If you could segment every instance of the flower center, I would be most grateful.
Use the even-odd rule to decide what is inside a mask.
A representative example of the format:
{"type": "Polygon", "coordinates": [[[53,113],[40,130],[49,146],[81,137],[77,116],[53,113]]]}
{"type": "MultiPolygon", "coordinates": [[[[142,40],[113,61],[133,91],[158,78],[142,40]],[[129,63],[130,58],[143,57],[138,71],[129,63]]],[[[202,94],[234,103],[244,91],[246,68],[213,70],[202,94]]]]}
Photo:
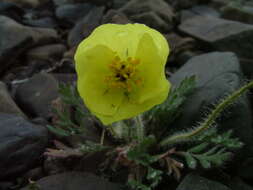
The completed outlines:
{"type": "Polygon", "coordinates": [[[138,85],[142,84],[143,80],[142,78],[137,76],[138,71],[136,67],[140,64],[140,60],[138,59],[134,59],[130,57],[127,58],[126,61],[122,61],[119,57],[120,56],[115,56],[111,64],[108,65],[109,69],[112,71],[112,75],[107,76],[105,77],[105,81],[109,87],[110,88],[120,88],[126,90],[126,92],[130,92],[133,88],[134,85],[140,86],[138,85]]]}

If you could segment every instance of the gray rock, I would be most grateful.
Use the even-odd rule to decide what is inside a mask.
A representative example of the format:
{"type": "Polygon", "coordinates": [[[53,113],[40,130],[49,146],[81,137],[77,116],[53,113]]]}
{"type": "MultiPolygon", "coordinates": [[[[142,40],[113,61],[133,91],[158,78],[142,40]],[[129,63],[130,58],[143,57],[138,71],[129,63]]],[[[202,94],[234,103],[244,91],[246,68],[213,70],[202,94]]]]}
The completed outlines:
{"type": "Polygon", "coordinates": [[[186,9],[190,8],[195,5],[196,5],[196,4],[195,0],[190,0],[192,1],[186,0],[176,0],[178,1],[170,0],[166,0],[166,2],[173,5],[173,8],[174,6],[176,10],[186,9]]]}
{"type": "MultiPolygon", "coordinates": [[[[171,126],[176,126],[176,130],[182,130],[194,126],[206,115],[205,112],[222,98],[241,87],[243,79],[238,59],[234,53],[227,52],[223,53],[219,52],[214,52],[194,57],[191,59],[176,72],[170,79],[173,85],[177,86],[185,77],[195,75],[197,78],[197,84],[196,89],[192,95],[186,101],[182,108],[182,115],[171,126]]],[[[245,142],[245,148],[252,145],[252,136],[253,132],[252,127],[252,116],[249,102],[247,96],[242,96],[234,105],[230,107],[224,112],[225,114],[217,120],[217,124],[220,130],[225,131],[229,129],[234,129],[234,135],[239,137],[241,141],[245,142]]]]}
{"type": "Polygon", "coordinates": [[[218,17],[216,18],[220,17],[220,13],[214,9],[210,7],[206,6],[202,6],[204,5],[200,6],[195,6],[190,9],[186,10],[182,10],[180,14],[181,14],[181,22],[183,22],[196,16],[200,16],[213,17],[218,17]]]}
{"type": "Polygon", "coordinates": [[[35,8],[40,6],[45,3],[49,1],[50,0],[20,0],[22,1],[18,0],[3,0],[1,1],[8,2],[12,2],[23,7],[30,8],[35,8]]]}
{"type": "Polygon", "coordinates": [[[53,2],[55,6],[59,6],[67,4],[69,4],[73,3],[73,0],[53,0],[53,2]]]}
{"type": "Polygon", "coordinates": [[[10,182],[6,181],[8,182],[0,182],[0,189],[3,190],[8,190],[14,187],[16,185],[14,183],[10,182]]]}
{"type": "Polygon", "coordinates": [[[223,18],[227,19],[241,22],[251,24],[253,24],[253,7],[247,6],[237,6],[232,4],[226,6],[221,9],[222,15],[223,18]]]}
{"type": "Polygon", "coordinates": [[[253,158],[251,154],[251,157],[247,157],[244,161],[240,163],[240,167],[238,167],[238,175],[244,179],[249,180],[253,180],[253,172],[252,174],[253,166],[253,158]]]}
{"type": "Polygon", "coordinates": [[[73,47],[77,45],[85,38],[101,23],[103,15],[104,9],[104,7],[98,7],[92,9],[87,16],[86,16],[78,22],[76,24],[70,32],[68,38],[68,45],[71,47],[73,47]]]}
{"type": "Polygon", "coordinates": [[[46,118],[46,119],[50,117],[52,112],[51,108],[51,104],[53,100],[55,100],[58,96],[58,83],[52,75],[44,73],[40,73],[35,75],[30,79],[26,82],[21,84],[17,87],[16,94],[16,98],[18,103],[23,110],[27,112],[28,115],[35,116],[40,116],[46,118]]]}
{"type": "Polygon", "coordinates": [[[124,6],[129,0],[113,0],[113,9],[118,9],[124,6]]]}
{"type": "Polygon", "coordinates": [[[161,0],[155,0],[157,1],[149,0],[130,0],[126,5],[119,9],[121,11],[124,13],[133,21],[143,23],[151,27],[167,32],[172,29],[173,25],[173,20],[175,16],[172,7],[168,5],[165,1],[161,0]]]}
{"type": "Polygon", "coordinates": [[[0,113],[6,113],[19,115],[23,117],[27,117],[25,115],[16,104],[13,100],[9,93],[5,84],[0,81],[0,109],[0,113]]]}
{"type": "MultiPolygon", "coordinates": [[[[104,179],[88,173],[74,172],[69,172],[67,173],[59,174],[50,176],[43,178],[36,182],[37,184],[40,188],[40,190],[91,190],[118,190],[122,189],[120,185],[114,184],[109,182],[104,179]]],[[[22,190],[29,190],[29,187],[21,189],[22,190]]]]}
{"type": "Polygon", "coordinates": [[[231,2],[231,0],[212,0],[210,5],[214,7],[219,9],[225,6],[231,2]]]}
{"type": "Polygon", "coordinates": [[[237,177],[238,178],[233,178],[230,183],[229,186],[231,189],[232,190],[253,190],[253,187],[249,185],[239,178],[237,177]]]}
{"type": "Polygon", "coordinates": [[[201,17],[196,17],[189,19],[182,23],[179,27],[180,31],[181,31],[200,40],[209,44],[215,48],[221,51],[230,51],[235,52],[238,56],[248,58],[253,58],[253,45],[252,47],[253,41],[252,37],[253,33],[253,26],[251,25],[240,23],[241,22],[230,21],[213,17],[203,17],[199,16],[201,17]]]}
{"type": "Polygon", "coordinates": [[[87,3],[79,3],[77,4],[68,4],[60,6],[56,9],[56,13],[55,13],[57,18],[66,22],[68,22],[72,24],[76,23],[78,20],[88,14],[90,10],[94,7],[94,5],[87,3]]]}
{"type": "Polygon", "coordinates": [[[40,46],[35,48],[34,48],[27,52],[27,55],[28,59],[37,59],[48,60],[53,59],[60,60],[62,57],[64,53],[67,49],[64,44],[51,44],[49,45],[40,46]]]}
{"type": "Polygon", "coordinates": [[[72,85],[77,81],[77,77],[76,74],[66,73],[57,73],[53,75],[55,78],[56,79],[60,82],[58,83],[72,84],[72,85]]]}
{"type": "Polygon", "coordinates": [[[22,22],[25,23],[27,25],[35,27],[50,28],[56,28],[58,25],[56,21],[57,20],[52,19],[54,18],[48,17],[42,17],[44,18],[34,19],[28,19],[22,22]]]}
{"type": "Polygon", "coordinates": [[[108,11],[104,16],[102,22],[103,24],[108,23],[123,24],[132,23],[127,17],[124,13],[123,13],[112,9],[108,11]]]}
{"type": "Polygon", "coordinates": [[[23,16],[24,12],[24,10],[22,8],[11,2],[0,2],[0,15],[4,15],[12,18],[18,20],[23,16]]]}
{"type": "Polygon", "coordinates": [[[176,190],[231,190],[231,189],[224,185],[218,182],[207,179],[203,177],[197,176],[199,175],[190,174],[186,176],[177,188],[176,190]]]}
{"type": "Polygon", "coordinates": [[[18,56],[30,47],[35,44],[42,43],[46,43],[50,41],[52,42],[53,41],[58,40],[57,32],[53,29],[35,28],[24,26],[9,18],[4,16],[0,16],[0,34],[1,32],[0,39],[0,73],[2,72],[9,67],[18,56]]]}
{"type": "Polygon", "coordinates": [[[40,159],[47,145],[48,141],[48,134],[46,128],[39,126],[37,126],[29,122],[22,118],[23,117],[7,114],[0,114],[0,126],[1,130],[0,135],[0,143],[1,141],[0,150],[0,180],[11,177],[13,180],[16,175],[16,177],[21,173],[26,171],[32,168],[40,159]]]}

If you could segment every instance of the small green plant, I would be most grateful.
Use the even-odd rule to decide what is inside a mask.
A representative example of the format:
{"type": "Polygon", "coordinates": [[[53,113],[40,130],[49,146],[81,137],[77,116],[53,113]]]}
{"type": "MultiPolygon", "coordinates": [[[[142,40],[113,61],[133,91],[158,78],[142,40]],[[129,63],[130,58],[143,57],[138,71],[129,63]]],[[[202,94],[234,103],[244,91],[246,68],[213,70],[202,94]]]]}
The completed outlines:
{"type": "Polygon", "coordinates": [[[89,113],[84,111],[84,107],[83,107],[81,98],[80,98],[76,89],[76,88],[70,85],[60,84],[59,87],[60,98],[56,99],[52,104],[53,108],[54,116],[52,120],[53,126],[49,125],[47,126],[50,131],[59,136],[69,136],[77,134],[81,134],[84,133],[85,128],[79,125],[82,123],[82,119],[85,117],[90,117],[89,113]]]}
{"type": "MultiPolygon", "coordinates": [[[[193,170],[200,167],[207,169],[224,165],[225,162],[232,158],[232,154],[244,145],[239,139],[234,137],[232,130],[226,131],[221,133],[216,125],[215,121],[227,107],[235,102],[237,98],[247,90],[253,87],[253,82],[248,83],[235,92],[219,101],[209,113],[198,125],[187,130],[170,134],[167,129],[180,114],[181,107],[189,95],[195,90],[196,79],[193,75],[192,77],[185,78],[177,88],[172,89],[166,101],[162,104],[155,107],[151,110],[133,119],[118,122],[110,126],[104,126],[100,123],[101,129],[101,144],[89,141],[81,142],[79,147],[74,149],[63,144],[57,141],[55,143],[57,149],[49,149],[47,155],[56,157],[81,156],[99,151],[107,151],[108,159],[110,164],[103,163],[103,167],[113,171],[118,167],[123,167],[127,168],[129,173],[127,183],[131,188],[141,190],[151,190],[156,188],[162,181],[165,176],[173,176],[179,180],[182,172],[185,167],[193,170]],[[110,146],[103,145],[104,138],[114,139],[110,146]]],[[[58,135],[63,137],[85,133],[82,121],[79,117],[89,117],[95,119],[85,111],[80,99],[74,87],[65,85],[60,87],[61,101],[65,107],[73,109],[56,109],[55,114],[57,119],[55,125],[49,126],[50,131],[58,135]]]]}
{"type": "Polygon", "coordinates": [[[31,190],[40,190],[41,188],[40,187],[36,182],[29,179],[28,189],[31,190]]]}

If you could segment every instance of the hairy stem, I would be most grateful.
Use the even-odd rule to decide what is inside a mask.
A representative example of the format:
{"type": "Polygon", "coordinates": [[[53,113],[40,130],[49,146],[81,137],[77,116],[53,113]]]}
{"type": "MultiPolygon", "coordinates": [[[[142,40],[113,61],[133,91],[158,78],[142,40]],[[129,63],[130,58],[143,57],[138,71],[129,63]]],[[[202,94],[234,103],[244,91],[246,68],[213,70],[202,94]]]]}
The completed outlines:
{"type": "Polygon", "coordinates": [[[145,131],[143,121],[141,115],[137,115],[139,116],[135,117],[136,124],[137,134],[138,141],[140,142],[144,139],[145,131]]]}
{"type": "Polygon", "coordinates": [[[100,145],[103,145],[104,144],[105,132],[106,132],[105,128],[103,128],[100,140],[100,145]]]}
{"type": "Polygon", "coordinates": [[[192,138],[194,136],[199,134],[208,128],[212,125],[223,110],[231,104],[248,89],[253,88],[253,81],[251,81],[239,89],[228,96],[224,99],[211,111],[206,119],[197,127],[184,133],[172,135],[173,136],[168,137],[161,142],[160,145],[163,146],[173,144],[179,142],[187,141],[187,140],[192,138]]]}

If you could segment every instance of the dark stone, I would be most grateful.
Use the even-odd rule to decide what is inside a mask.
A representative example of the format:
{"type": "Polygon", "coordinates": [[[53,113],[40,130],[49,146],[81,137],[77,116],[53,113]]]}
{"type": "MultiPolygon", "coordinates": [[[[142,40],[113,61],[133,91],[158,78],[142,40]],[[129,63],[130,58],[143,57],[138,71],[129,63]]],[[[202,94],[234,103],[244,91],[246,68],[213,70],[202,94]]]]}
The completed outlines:
{"type": "Polygon", "coordinates": [[[239,178],[237,177],[238,178],[233,178],[229,184],[229,186],[231,189],[232,190],[253,190],[253,187],[249,185],[239,178]]]}
{"type": "Polygon", "coordinates": [[[93,7],[94,9],[94,5],[87,3],[82,3],[78,4],[68,4],[60,6],[56,9],[56,13],[55,13],[57,18],[65,22],[70,22],[68,23],[74,24],[81,18],[82,18],[88,14],[93,7]]]}
{"type": "Polygon", "coordinates": [[[24,14],[24,10],[22,8],[11,2],[0,2],[0,15],[4,15],[12,18],[16,20],[20,20],[20,16],[21,18],[24,14]]]}
{"type": "Polygon", "coordinates": [[[67,49],[63,44],[51,44],[49,45],[41,46],[34,48],[27,52],[27,58],[30,59],[35,59],[50,60],[54,59],[55,60],[60,60],[62,57],[64,53],[67,49]]]}
{"type": "MultiPolygon", "coordinates": [[[[187,100],[182,107],[182,115],[171,126],[176,126],[176,130],[180,131],[187,128],[192,128],[206,116],[206,111],[210,110],[213,106],[216,103],[227,95],[230,94],[241,87],[244,79],[240,67],[238,59],[234,53],[227,52],[223,53],[219,52],[214,52],[194,57],[191,59],[176,72],[170,79],[173,85],[177,87],[185,77],[195,75],[197,79],[196,89],[192,95],[187,100]]],[[[252,127],[252,115],[249,102],[247,96],[242,96],[236,103],[228,108],[217,121],[217,125],[220,130],[225,131],[230,129],[234,129],[234,135],[238,136],[241,141],[245,143],[245,147],[251,147],[252,143],[252,136],[253,132],[252,127]]]]}
{"type": "MultiPolygon", "coordinates": [[[[111,7],[113,3],[113,0],[92,0],[92,5],[93,4],[98,6],[102,6],[111,7]]],[[[80,2],[84,3],[91,2],[90,0],[76,0],[76,2],[82,3],[80,2]]]]}
{"type": "MultiPolygon", "coordinates": [[[[36,182],[40,188],[40,190],[91,190],[118,190],[122,189],[120,185],[111,183],[104,179],[96,176],[92,174],[79,172],[70,172],[66,173],[60,174],[50,176],[43,178],[36,182]]],[[[21,189],[22,190],[29,190],[29,187],[21,189]]]]}
{"type": "Polygon", "coordinates": [[[42,17],[44,18],[34,19],[29,19],[22,22],[25,23],[27,25],[35,27],[50,28],[57,28],[58,26],[57,22],[52,18],[50,17],[42,17]]]}
{"type": "Polygon", "coordinates": [[[24,26],[9,18],[4,16],[0,16],[0,64],[1,62],[0,70],[0,74],[10,67],[11,64],[15,61],[18,56],[32,46],[32,45],[40,43],[46,43],[58,40],[58,36],[56,31],[52,29],[39,28],[35,28],[24,26]]]}
{"type": "Polygon", "coordinates": [[[108,23],[123,24],[125,24],[132,23],[124,13],[123,13],[112,9],[108,11],[104,16],[102,22],[103,24],[108,23]]]}
{"type": "Polygon", "coordinates": [[[181,31],[202,41],[207,43],[211,46],[221,51],[230,51],[235,52],[238,56],[248,58],[253,58],[253,45],[252,47],[253,41],[252,37],[253,33],[253,25],[244,24],[239,22],[231,21],[213,17],[204,17],[198,16],[200,17],[195,17],[187,20],[180,25],[179,28],[181,31]]]}
{"type": "Polygon", "coordinates": [[[177,188],[176,190],[211,190],[231,190],[231,189],[224,185],[218,182],[210,180],[200,176],[192,174],[190,174],[186,176],[177,188]]]}
{"type": "Polygon", "coordinates": [[[14,189],[12,188],[16,185],[11,182],[0,182],[0,189],[3,190],[7,190],[14,189]]]}
{"type": "Polygon", "coordinates": [[[27,8],[36,8],[40,7],[46,3],[50,1],[48,0],[1,0],[1,1],[14,3],[22,7],[27,8]]]}
{"type": "Polygon", "coordinates": [[[253,59],[242,59],[244,58],[240,59],[240,62],[242,70],[244,74],[248,79],[252,79],[253,77],[253,59]]]}
{"type": "Polygon", "coordinates": [[[13,20],[9,18],[4,16],[0,16],[0,34],[1,32],[0,39],[0,62],[1,64],[0,69],[0,73],[4,71],[14,60],[21,53],[29,47],[30,47],[30,44],[34,42],[32,36],[28,33],[26,31],[25,27],[17,23],[13,20]]]}
{"type": "Polygon", "coordinates": [[[26,117],[25,115],[16,104],[13,100],[10,94],[9,93],[7,88],[5,84],[0,81],[0,109],[0,113],[16,114],[21,116],[25,118],[26,117]]]}
{"type": "Polygon", "coordinates": [[[26,82],[21,84],[17,87],[16,96],[17,101],[20,106],[23,110],[27,112],[28,115],[35,116],[40,116],[46,118],[46,119],[50,117],[52,112],[51,104],[53,100],[55,100],[58,96],[58,83],[52,75],[44,73],[40,73],[42,74],[37,74],[35,75],[26,82]]]}
{"type": "Polygon", "coordinates": [[[72,2],[75,0],[52,0],[55,6],[59,6],[67,4],[71,4],[75,2],[72,2]]]}
{"type": "Polygon", "coordinates": [[[231,4],[233,5],[229,4],[231,5],[226,6],[221,9],[222,15],[223,18],[227,19],[241,22],[251,24],[253,24],[253,7],[247,6],[238,6],[231,4]]]}
{"type": "Polygon", "coordinates": [[[174,6],[176,10],[187,9],[191,8],[192,6],[196,5],[196,2],[194,0],[188,1],[190,0],[176,0],[178,1],[170,0],[166,0],[166,2],[172,5],[173,5],[173,8],[174,6]]]}
{"type": "Polygon", "coordinates": [[[137,22],[143,23],[149,26],[165,32],[167,32],[171,30],[173,26],[173,20],[175,15],[172,7],[168,5],[165,1],[161,0],[155,0],[157,1],[151,0],[130,0],[126,5],[119,9],[120,11],[124,13],[128,16],[130,20],[137,22]]]}
{"type": "Polygon", "coordinates": [[[215,8],[219,9],[225,6],[231,2],[231,0],[212,0],[210,5],[215,8]]]}
{"type": "Polygon", "coordinates": [[[87,16],[86,16],[78,22],[76,24],[72,30],[70,32],[68,38],[68,45],[71,47],[77,46],[83,39],[90,35],[93,30],[101,23],[103,15],[104,9],[104,7],[98,7],[92,9],[87,16]]]}
{"type": "Polygon", "coordinates": [[[22,7],[27,8],[34,8],[39,6],[40,4],[40,0],[25,0],[19,1],[21,0],[1,0],[4,2],[10,3],[8,2],[14,3],[22,7]]]}
{"type": "Polygon", "coordinates": [[[118,9],[122,7],[126,4],[127,4],[129,0],[113,0],[113,9],[118,9]]]}
{"type": "Polygon", "coordinates": [[[182,10],[180,14],[181,14],[181,22],[183,22],[188,19],[192,18],[196,16],[200,16],[213,17],[218,17],[216,18],[220,17],[220,13],[214,9],[210,7],[206,6],[195,6],[190,9],[186,10],[182,10]]]}
{"type": "Polygon", "coordinates": [[[42,154],[47,146],[48,140],[48,133],[46,128],[31,123],[19,116],[12,115],[8,114],[0,114],[0,126],[1,130],[0,135],[0,180],[9,178],[13,179],[23,172],[27,171],[33,167],[41,158],[42,154]]]}
{"type": "Polygon", "coordinates": [[[253,178],[253,172],[252,174],[253,166],[253,158],[251,154],[251,157],[246,158],[243,162],[240,163],[240,167],[238,167],[238,175],[244,179],[249,180],[251,180],[252,182],[253,178]]]}
{"type": "Polygon", "coordinates": [[[42,167],[36,167],[38,168],[34,168],[25,173],[22,177],[26,180],[29,181],[29,179],[34,181],[40,179],[45,176],[45,175],[44,171],[42,167]]]}
{"type": "Polygon", "coordinates": [[[72,84],[76,82],[77,81],[77,77],[76,74],[72,74],[68,73],[66,74],[60,73],[58,74],[54,74],[53,76],[57,79],[59,83],[72,84]]]}

